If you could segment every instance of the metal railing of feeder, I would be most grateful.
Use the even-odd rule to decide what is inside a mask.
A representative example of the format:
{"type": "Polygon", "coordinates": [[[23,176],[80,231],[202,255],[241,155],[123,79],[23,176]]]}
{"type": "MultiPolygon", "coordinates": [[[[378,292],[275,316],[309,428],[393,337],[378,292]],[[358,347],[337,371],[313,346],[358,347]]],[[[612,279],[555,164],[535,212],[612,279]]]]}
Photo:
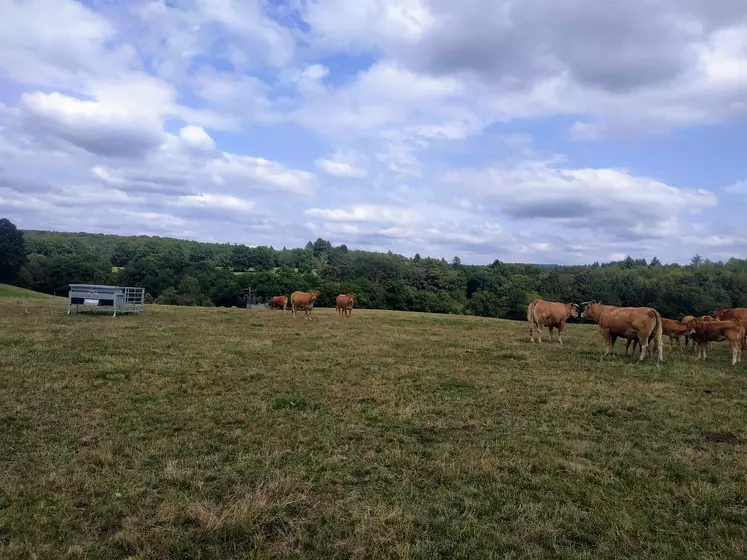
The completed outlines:
{"type": "Polygon", "coordinates": [[[71,311],[71,307],[75,306],[76,314],[82,305],[84,309],[93,309],[97,311],[104,309],[113,309],[113,317],[118,313],[143,313],[145,302],[145,289],[138,287],[130,287],[83,284],[71,284],[68,299],[68,315],[71,311]]]}

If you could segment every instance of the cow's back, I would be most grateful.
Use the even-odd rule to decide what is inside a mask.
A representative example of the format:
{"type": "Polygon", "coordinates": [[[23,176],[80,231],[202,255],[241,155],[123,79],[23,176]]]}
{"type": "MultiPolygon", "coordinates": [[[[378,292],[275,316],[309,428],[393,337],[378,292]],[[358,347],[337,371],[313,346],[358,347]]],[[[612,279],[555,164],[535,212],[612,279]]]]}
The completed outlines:
{"type": "Polygon", "coordinates": [[[642,308],[633,308],[627,307],[606,310],[601,316],[599,323],[601,327],[608,329],[612,332],[619,333],[634,331],[645,331],[653,329],[656,324],[657,311],[652,308],[640,307],[642,308]]]}
{"type": "Polygon", "coordinates": [[[723,316],[723,320],[743,321],[747,321],[747,308],[732,308],[727,311],[723,316]]]}
{"type": "Polygon", "coordinates": [[[557,325],[567,318],[566,304],[555,302],[550,302],[538,299],[533,302],[533,311],[535,322],[542,324],[545,326],[557,325]]]}

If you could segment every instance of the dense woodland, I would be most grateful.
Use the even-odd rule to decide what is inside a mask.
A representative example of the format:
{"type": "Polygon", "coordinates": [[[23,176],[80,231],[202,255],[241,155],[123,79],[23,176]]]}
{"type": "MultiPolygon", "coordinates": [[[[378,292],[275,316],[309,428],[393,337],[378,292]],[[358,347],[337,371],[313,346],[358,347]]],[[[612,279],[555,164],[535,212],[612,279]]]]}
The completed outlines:
{"type": "Polygon", "coordinates": [[[321,293],[317,306],[332,306],[338,293],[356,292],[357,307],[444,313],[461,313],[504,318],[526,318],[526,304],[536,297],[563,302],[581,302],[594,299],[610,304],[626,306],[654,306],[666,317],[679,318],[687,314],[703,315],[718,307],[747,306],[747,260],[731,259],[727,263],[711,262],[696,255],[688,266],[629,258],[619,262],[574,266],[511,264],[498,261],[486,266],[463,265],[457,256],[449,263],[443,259],[349,250],[345,245],[335,246],[320,238],[303,248],[278,250],[271,247],[205,243],[157,237],[126,237],[99,234],[20,231],[7,219],[0,220],[0,281],[52,294],[66,295],[68,283],[91,283],[145,286],[148,301],[163,304],[218,306],[244,306],[248,293],[263,298],[299,290],[318,289],[321,293]]]}

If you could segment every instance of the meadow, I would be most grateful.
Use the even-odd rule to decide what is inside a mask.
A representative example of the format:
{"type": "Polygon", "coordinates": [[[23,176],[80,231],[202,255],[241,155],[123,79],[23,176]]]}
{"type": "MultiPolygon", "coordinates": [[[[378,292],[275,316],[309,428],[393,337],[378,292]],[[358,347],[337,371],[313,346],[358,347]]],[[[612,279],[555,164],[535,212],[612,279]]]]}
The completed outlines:
{"type": "Polygon", "coordinates": [[[727,345],[718,342],[704,364],[690,354],[665,348],[665,364],[635,363],[619,354],[602,360],[603,341],[593,325],[569,325],[562,344],[531,345],[526,323],[474,317],[357,310],[344,322],[330,309],[314,309],[314,323],[266,310],[148,306],[143,316],[65,315],[65,300],[0,298],[0,558],[424,558],[745,558],[747,547],[747,362],[731,367],[727,345]]]}

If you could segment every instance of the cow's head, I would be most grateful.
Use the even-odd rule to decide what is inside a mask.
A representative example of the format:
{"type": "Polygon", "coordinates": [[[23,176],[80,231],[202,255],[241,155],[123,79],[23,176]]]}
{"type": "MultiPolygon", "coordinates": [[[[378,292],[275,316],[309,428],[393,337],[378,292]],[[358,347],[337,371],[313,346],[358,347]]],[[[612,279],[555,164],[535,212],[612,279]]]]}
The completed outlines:
{"type": "Polygon", "coordinates": [[[347,295],[350,299],[354,299],[356,297],[356,293],[348,293],[347,295]]]}
{"type": "Polygon", "coordinates": [[[316,290],[312,290],[309,292],[311,296],[311,300],[314,301],[319,297],[320,293],[320,292],[316,290]]]}
{"type": "Polygon", "coordinates": [[[718,320],[722,320],[725,315],[727,315],[730,310],[730,309],[717,308],[713,313],[713,316],[718,320]]]}
{"type": "Polygon", "coordinates": [[[579,308],[578,304],[572,303],[568,303],[570,304],[566,304],[566,305],[568,312],[569,317],[573,318],[577,318],[579,314],[578,312],[579,308]]]}
{"type": "Polygon", "coordinates": [[[702,320],[698,318],[689,319],[685,324],[687,328],[687,335],[692,335],[696,333],[697,328],[703,324],[702,320]]]}
{"type": "Polygon", "coordinates": [[[583,302],[581,305],[585,306],[582,314],[582,318],[595,321],[596,319],[599,302],[593,301],[583,302]]]}

